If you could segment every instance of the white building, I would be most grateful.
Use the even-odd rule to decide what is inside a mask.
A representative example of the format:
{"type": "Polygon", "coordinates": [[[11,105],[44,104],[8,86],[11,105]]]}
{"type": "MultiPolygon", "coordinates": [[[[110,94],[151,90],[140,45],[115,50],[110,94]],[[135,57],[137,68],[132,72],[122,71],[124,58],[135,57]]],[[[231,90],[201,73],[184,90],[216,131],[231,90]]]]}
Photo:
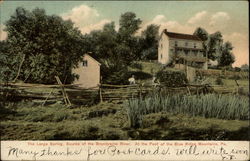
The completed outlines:
{"type": "Polygon", "coordinates": [[[202,44],[202,40],[198,37],[194,35],[185,34],[170,32],[168,32],[166,28],[161,34],[160,37],[158,49],[158,62],[162,64],[176,63],[186,64],[192,66],[198,67],[200,68],[207,69],[207,60],[204,54],[203,46],[202,44]]]}
{"type": "Polygon", "coordinates": [[[78,74],[79,75],[79,79],[74,81],[73,84],[75,84],[79,86],[79,87],[88,88],[98,87],[98,86],[100,83],[100,66],[101,64],[89,55],[88,54],[84,54],[82,62],[79,62],[78,67],[72,70],[72,73],[78,74]]]}

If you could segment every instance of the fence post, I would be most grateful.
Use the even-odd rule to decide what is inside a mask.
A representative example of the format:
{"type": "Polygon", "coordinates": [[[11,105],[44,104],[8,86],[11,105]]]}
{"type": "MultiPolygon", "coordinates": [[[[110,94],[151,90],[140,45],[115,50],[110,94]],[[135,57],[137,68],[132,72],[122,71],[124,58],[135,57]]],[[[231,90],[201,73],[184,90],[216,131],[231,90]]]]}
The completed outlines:
{"type": "Polygon", "coordinates": [[[102,104],[103,100],[102,93],[102,88],[101,90],[102,85],[100,83],[99,90],[100,101],[102,104]]]}
{"type": "Polygon", "coordinates": [[[64,100],[66,105],[70,105],[71,107],[71,103],[66,92],[60,79],[58,76],[55,76],[56,79],[58,84],[62,87],[61,88],[63,95],[64,100]]]}
{"type": "Polygon", "coordinates": [[[187,92],[188,90],[189,95],[191,95],[190,88],[189,90],[188,84],[185,83],[185,81],[182,82],[186,85],[187,92]]]}
{"type": "Polygon", "coordinates": [[[142,86],[143,85],[139,84],[139,96],[141,100],[142,98],[142,86]]]}
{"type": "Polygon", "coordinates": [[[236,94],[239,94],[239,85],[236,79],[235,80],[237,86],[236,89],[236,94]]]}
{"type": "Polygon", "coordinates": [[[48,96],[47,96],[45,100],[42,104],[41,106],[44,106],[46,102],[54,90],[55,89],[52,89],[48,96]]]}

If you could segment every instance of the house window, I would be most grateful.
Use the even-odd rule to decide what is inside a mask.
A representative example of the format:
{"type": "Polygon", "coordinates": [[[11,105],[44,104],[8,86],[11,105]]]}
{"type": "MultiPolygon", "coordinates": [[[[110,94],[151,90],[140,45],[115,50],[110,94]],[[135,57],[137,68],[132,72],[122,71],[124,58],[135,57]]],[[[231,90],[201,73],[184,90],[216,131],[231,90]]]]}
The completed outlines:
{"type": "Polygon", "coordinates": [[[196,48],[196,43],[194,43],[194,48],[196,48]]]}
{"type": "Polygon", "coordinates": [[[163,46],[161,43],[161,48],[162,50],[163,46]]]}
{"type": "Polygon", "coordinates": [[[83,66],[87,67],[88,65],[88,61],[87,60],[83,60],[83,66]]]}
{"type": "Polygon", "coordinates": [[[176,40],[175,42],[175,47],[179,46],[178,45],[178,42],[176,40]]]}
{"type": "Polygon", "coordinates": [[[185,46],[187,47],[188,46],[188,42],[185,42],[185,46]]]}
{"type": "Polygon", "coordinates": [[[162,58],[162,53],[161,55],[161,60],[162,58]]]}

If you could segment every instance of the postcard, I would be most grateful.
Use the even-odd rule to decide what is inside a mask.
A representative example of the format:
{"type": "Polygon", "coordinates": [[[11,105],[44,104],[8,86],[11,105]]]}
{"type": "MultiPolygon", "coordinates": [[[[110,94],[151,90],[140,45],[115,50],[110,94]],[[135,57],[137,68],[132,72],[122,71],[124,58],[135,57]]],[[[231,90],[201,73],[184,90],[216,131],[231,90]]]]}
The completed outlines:
{"type": "Polygon", "coordinates": [[[1,160],[5,161],[12,160],[70,160],[98,161],[103,160],[208,160],[238,160],[245,161],[249,160],[249,38],[249,11],[247,1],[0,1],[0,76],[1,160]]]}

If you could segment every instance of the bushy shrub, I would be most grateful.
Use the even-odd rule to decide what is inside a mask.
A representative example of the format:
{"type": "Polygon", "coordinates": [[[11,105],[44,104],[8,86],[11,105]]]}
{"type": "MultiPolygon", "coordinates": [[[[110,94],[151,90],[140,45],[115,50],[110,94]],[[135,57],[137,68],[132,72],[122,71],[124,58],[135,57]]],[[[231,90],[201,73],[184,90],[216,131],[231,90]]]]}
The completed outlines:
{"type": "Polygon", "coordinates": [[[112,60],[100,60],[101,65],[102,63],[101,71],[102,79],[102,83],[109,84],[128,84],[128,79],[130,76],[128,71],[128,67],[123,61],[119,61],[115,62],[112,60]]]}
{"type": "Polygon", "coordinates": [[[129,73],[131,76],[134,75],[136,80],[139,79],[143,80],[152,78],[152,75],[151,74],[140,71],[136,71],[132,72],[129,72],[129,73]]]}
{"type": "Polygon", "coordinates": [[[156,75],[160,82],[165,85],[169,87],[177,87],[184,86],[184,84],[188,82],[187,78],[184,72],[180,71],[178,71],[164,69],[160,71],[156,74],[156,75]]]}
{"type": "Polygon", "coordinates": [[[241,71],[241,68],[237,67],[236,68],[235,66],[234,71],[239,72],[241,71]]]}

